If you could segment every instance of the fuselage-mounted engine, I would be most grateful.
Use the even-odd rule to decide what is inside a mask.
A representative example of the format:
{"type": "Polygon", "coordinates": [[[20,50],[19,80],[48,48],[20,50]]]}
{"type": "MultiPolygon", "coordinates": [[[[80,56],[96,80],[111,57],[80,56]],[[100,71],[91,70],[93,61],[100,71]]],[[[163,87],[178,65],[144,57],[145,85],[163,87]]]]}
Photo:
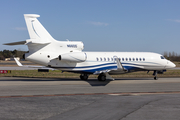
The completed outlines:
{"type": "Polygon", "coordinates": [[[87,56],[85,52],[70,52],[72,53],[68,53],[60,55],[59,56],[59,60],[61,61],[74,62],[85,62],[87,58],[87,56]]]}

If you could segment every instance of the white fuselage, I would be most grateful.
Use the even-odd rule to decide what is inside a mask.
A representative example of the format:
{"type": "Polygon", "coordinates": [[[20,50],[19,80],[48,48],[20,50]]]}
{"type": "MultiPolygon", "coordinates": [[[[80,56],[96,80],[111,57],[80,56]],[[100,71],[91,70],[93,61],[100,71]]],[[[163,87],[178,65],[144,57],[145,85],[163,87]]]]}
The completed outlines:
{"type": "MultiPolygon", "coordinates": [[[[112,74],[116,74],[125,73],[121,71],[120,70],[118,73],[116,60],[113,58],[118,57],[123,67],[125,68],[126,72],[130,72],[144,70],[142,71],[155,70],[163,70],[175,67],[174,63],[173,63],[166,59],[161,55],[156,53],[146,52],[83,52],[78,49],[80,49],[79,45],[82,47],[83,46],[82,44],[78,44],[71,42],[64,42],[63,46],[61,41],[56,41],[54,44],[54,42],[44,46],[38,50],[34,50],[37,49],[37,45],[34,46],[32,45],[29,46],[30,51],[26,55],[26,59],[33,62],[46,66],[62,70],[63,71],[69,71],[74,72],[87,73],[92,74],[98,71],[111,70],[109,73],[112,74]],[[58,57],[59,55],[68,54],[70,58],[75,58],[76,56],[75,57],[71,55],[73,53],[82,53],[86,55],[86,59],[83,61],[79,61],[79,62],[71,60],[67,61],[59,60],[58,57]],[[77,45],[77,47],[76,48],[72,48],[67,45],[72,45],[72,43],[77,45]]],[[[81,57],[77,56],[77,59],[81,57]]]]}

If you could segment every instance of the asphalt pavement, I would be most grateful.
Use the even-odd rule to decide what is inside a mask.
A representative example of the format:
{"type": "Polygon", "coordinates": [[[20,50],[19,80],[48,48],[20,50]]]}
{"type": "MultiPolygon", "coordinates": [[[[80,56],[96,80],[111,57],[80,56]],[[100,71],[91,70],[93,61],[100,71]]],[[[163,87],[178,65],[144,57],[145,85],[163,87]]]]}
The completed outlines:
{"type": "Polygon", "coordinates": [[[180,78],[161,78],[158,80],[154,80],[151,78],[120,78],[114,81],[99,82],[95,79],[90,79],[87,81],[82,81],[78,79],[68,79],[46,78],[31,78],[9,77],[0,77],[0,119],[5,120],[72,120],[70,119],[77,120],[171,120],[179,120],[180,116],[180,86],[180,78]]]}

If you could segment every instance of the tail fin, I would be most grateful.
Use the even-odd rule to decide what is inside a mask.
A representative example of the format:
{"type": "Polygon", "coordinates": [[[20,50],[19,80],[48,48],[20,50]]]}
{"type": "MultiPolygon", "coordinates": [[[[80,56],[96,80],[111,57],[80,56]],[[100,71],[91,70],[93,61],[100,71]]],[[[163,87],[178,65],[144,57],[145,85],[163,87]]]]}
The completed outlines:
{"type": "Polygon", "coordinates": [[[28,30],[30,38],[31,39],[39,39],[40,41],[47,42],[54,41],[54,39],[42,25],[38,20],[37,17],[40,17],[40,15],[34,14],[24,14],[24,16],[28,30]]]}
{"type": "Polygon", "coordinates": [[[6,45],[22,45],[30,43],[41,44],[48,44],[55,40],[42,25],[37,19],[37,17],[40,17],[40,15],[32,14],[24,14],[24,16],[28,30],[30,38],[31,39],[25,40],[27,41],[23,41],[8,43],[3,44],[6,45]]]}

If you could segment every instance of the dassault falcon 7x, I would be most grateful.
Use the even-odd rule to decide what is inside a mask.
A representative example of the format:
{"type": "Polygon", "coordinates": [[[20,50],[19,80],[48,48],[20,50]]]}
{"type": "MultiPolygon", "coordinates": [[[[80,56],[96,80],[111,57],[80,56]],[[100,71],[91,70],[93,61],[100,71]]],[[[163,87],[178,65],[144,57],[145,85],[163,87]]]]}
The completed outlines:
{"type": "Polygon", "coordinates": [[[94,74],[98,75],[98,81],[104,81],[107,79],[114,79],[109,75],[121,74],[138,71],[153,71],[154,79],[157,80],[157,74],[161,74],[166,71],[166,69],[174,68],[175,64],[170,61],[166,59],[161,55],[156,53],[146,52],[88,52],[82,51],[84,48],[84,44],[80,41],[58,41],[53,38],[37,19],[41,15],[33,14],[24,14],[24,16],[29,34],[30,39],[24,41],[9,43],[4,44],[7,45],[27,45],[29,50],[28,53],[24,54],[24,59],[53,69],[58,69],[63,71],[79,73],[82,80],[87,80],[90,74],[94,74]]]}

